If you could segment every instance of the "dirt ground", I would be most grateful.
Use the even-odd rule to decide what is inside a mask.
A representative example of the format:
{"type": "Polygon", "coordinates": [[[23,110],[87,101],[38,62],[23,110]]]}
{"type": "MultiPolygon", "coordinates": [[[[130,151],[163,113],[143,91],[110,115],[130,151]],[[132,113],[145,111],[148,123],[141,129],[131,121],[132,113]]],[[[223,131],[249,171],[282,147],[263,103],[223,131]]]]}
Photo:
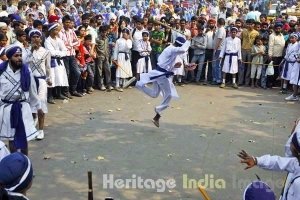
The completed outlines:
{"type": "Polygon", "coordinates": [[[207,185],[207,191],[212,200],[235,200],[242,199],[243,190],[252,180],[256,180],[255,173],[272,186],[278,196],[282,186],[285,173],[271,172],[256,168],[245,171],[236,154],[243,148],[253,155],[274,154],[283,155],[285,143],[292,127],[294,121],[299,115],[299,102],[291,103],[283,101],[285,96],[278,94],[278,90],[268,90],[245,88],[237,90],[206,86],[189,85],[177,88],[181,99],[171,102],[171,107],[163,113],[161,120],[161,127],[157,128],[152,124],[151,119],[154,115],[153,107],[160,102],[161,98],[153,99],[144,95],[136,89],[128,89],[121,93],[114,91],[110,93],[97,91],[93,94],[80,98],[76,98],[67,102],[59,101],[54,105],[50,105],[46,121],[45,140],[30,142],[30,156],[33,162],[35,173],[34,183],[27,196],[32,200],[46,199],[51,200],[87,200],[88,188],[87,171],[93,171],[94,200],[103,200],[109,196],[119,200],[202,199],[201,194],[193,184],[197,181],[207,185]],[[143,180],[139,186],[133,184],[138,178],[143,180]],[[121,183],[129,179],[128,186],[121,183]],[[110,181],[106,180],[108,176],[110,181]]]}

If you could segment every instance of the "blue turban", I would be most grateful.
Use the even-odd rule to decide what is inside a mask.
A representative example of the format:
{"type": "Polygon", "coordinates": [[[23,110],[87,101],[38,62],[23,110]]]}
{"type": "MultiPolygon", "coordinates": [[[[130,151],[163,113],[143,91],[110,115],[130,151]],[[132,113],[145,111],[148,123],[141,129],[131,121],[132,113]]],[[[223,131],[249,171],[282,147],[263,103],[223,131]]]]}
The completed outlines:
{"type": "Polygon", "coordinates": [[[15,153],[10,154],[3,158],[0,163],[0,182],[7,191],[14,192],[19,192],[25,189],[29,186],[32,181],[33,175],[33,170],[32,165],[28,157],[23,154],[19,152],[15,152],[15,153]]]}
{"type": "Polygon", "coordinates": [[[20,15],[16,14],[11,14],[10,17],[11,21],[21,21],[21,19],[20,15]]]}
{"type": "Polygon", "coordinates": [[[9,59],[16,53],[22,53],[22,51],[21,47],[20,47],[16,45],[11,45],[6,48],[5,53],[8,59],[9,59]]]}
{"type": "Polygon", "coordinates": [[[49,24],[48,27],[48,31],[50,31],[56,29],[58,27],[58,23],[54,23],[56,22],[49,24]]]}
{"type": "Polygon", "coordinates": [[[175,41],[175,42],[178,46],[182,46],[186,41],[183,37],[177,37],[175,41]]]}
{"type": "Polygon", "coordinates": [[[34,36],[34,35],[38,35],[40,38],[42,35],[42,33],[37,29],[34,29],[30,30],[29,34],[28,34],[30,38],[34,36]]]}
{"type": "Polygon", "coordinates": [[[276,24],[275,22],[274,28],[281,27],[283,26],[283,24],[279,22],[277,22],[276,24]]]}

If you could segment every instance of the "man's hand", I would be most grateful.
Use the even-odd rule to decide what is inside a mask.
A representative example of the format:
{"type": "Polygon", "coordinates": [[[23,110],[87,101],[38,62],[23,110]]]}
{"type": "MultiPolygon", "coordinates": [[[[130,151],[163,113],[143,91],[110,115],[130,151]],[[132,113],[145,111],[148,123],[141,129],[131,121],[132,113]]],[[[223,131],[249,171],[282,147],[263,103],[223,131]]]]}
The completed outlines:
{"type": "Polygon", "coordinates": [[[187,40],[191,40],[191,36],[187,34],[185,35],[186,39],[187,40]]]}
{"type": "Polygon", "coordinates": [[[44,116],[44,113],[42,109],[38,109],[37,113],[39,118],[44,116]]]}
{"type": "Polygon", "coordinates": [[[182,64],[181,62],[177,62],[174,66],[174,68],[180,68],[182,64]]]}
{"type": "Polygon", "coordinates": [[[239,162],[247,164],[247,167],[244,169],[246,170],[251,168],[255,166],[257,163],[256,159],[252,156],[248,154],[248,153],[243,150],[240,153],[239,151],[238,158],[239,156],[242,160],[239,162]]]}

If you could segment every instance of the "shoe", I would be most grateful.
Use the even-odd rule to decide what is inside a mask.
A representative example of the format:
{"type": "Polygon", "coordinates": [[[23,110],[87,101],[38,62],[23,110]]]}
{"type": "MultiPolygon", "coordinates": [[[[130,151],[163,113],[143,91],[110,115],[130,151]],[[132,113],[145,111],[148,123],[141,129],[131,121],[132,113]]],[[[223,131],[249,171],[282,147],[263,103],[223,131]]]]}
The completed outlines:
{"type": "Polygon", "coordinates": [[[205,82],[204,80],[203,85],[207,85],[208,84],[206,80],[205,82]]]}
{"type": "Polygon", "coordinates": [[[106,89],[106,88],[103,84],[100,88],[101,91],[105,91],[106,89]]]}
{"type": "Polygon", "coordinates": [[[48,98],[47,101],[49,104],[55,104],[56,103],[53,98],[48,98]]]}
{"type": "Polygon", "coordinates": [[[294,96],[293,94],[285,98],[286,101],[299,101],[299,97],[298,96],[294,96]]]}
{"type": "Polygon", "coordinates": [[[78,97],[82,97],[84,96],[76,91],[73,92],[71,92],[71,95],[74,96],[78,97]]]}
{"type": "Polygon", "coordinates": [[[44,131],[43,130],[39,130],[39,133],[36,138],[37,140],[41,140],[44,139],[44,131]]]}
{"type": "Polygon", "coordinates": [[[287,92],[288,94],[287,89],[283,89],[279,92],[282,94],[287,94],[287,92]]]}
{"type": "Polygon", "coordinates": [[[220,84],[214,81],[210,84],[213,85],[218,85],[220,84]]]}
{"type": "Polygon", "coordinates": [[[184,84],[182,82],[178,82],[178,86],[184,87],[184,84]]]}
{"type": "Polygon", "coordinates": [[[59,94],[56,98],[60,100],[64,100],[69,98],[63,95],[64,94],[59,94]]]}
{"type": "Polygon", "coordinates": [[[238,89],[238,86],[235,82],[232,86],[234,89],[238,89]]]}
{"type": "Polygon", "coordinates": [[[88,94],[92,94],[94,92],[90,90],[87,90],[86,93],[88,94]]]}
{"type": "Polygon", "coordinates": [[[156,116],[152,119],[152,123],[153,122],[155,126],[159,128],[159,120],[161,116],[157,113],[156,116]]]}
{"type": "Polygon", "coordinates": [[[119,92],[123,92],[123,89],[119,87],[115,87],[115,90],[119,92]]]}
{"type": "Polygon", "coordinates": [[[73,98],[69,92],[64,93],[62,94],[69,99],[73,99],[73,98]]]}
{"type": "Polygon", "coordinates": [[[218,87],[222,88],[225,88],[225,83],[223,83],[218,87]]]}

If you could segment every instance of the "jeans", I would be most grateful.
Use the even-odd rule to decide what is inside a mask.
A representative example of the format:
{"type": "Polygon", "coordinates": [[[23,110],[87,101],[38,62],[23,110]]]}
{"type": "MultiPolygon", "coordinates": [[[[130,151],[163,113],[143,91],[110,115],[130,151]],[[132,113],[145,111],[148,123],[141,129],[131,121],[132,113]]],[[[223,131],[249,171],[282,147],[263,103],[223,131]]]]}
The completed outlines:
{"type": "MultiPolygon", "coordinates": [[[[200,79],[203,69],[204,62],[205,58],[205,54],[200,54],[198,55],[194,55],[192,59],[191,63],[196,63],[197,61],[198,65],[197,72],[195,80],[197,82],[201,81],[200,80],[200,79]]],[[[194,75],[194,71],[192,71],[192,75],[193,79],[195,77],[194,75]]]]}
{"type": "Polygon", "coordinates": [[[267,65],[263,65],[261,72],[261,87],[266,88],[267,84],[267,74],[266,73],[267,65]]]}
{"type": "Polygon", "coordinates": [[[241,52],[242,54],[242,61],[244,61],[239,65],[238,74],[238,83],[239,85],[243,85],[245,79],[245,83],[247,87],[250,83],[251,65],[252,64],[244,63],[243,62],[251,62],[251,54],[250,50],[243,50],[243,48],[241,52]]]}
{"type": "Polygon", "coordinates": [[[156,69],[157,67],[158,58],[161,53],[155,52],[151,52],[150,58],[151,60],[152,69],[156,69]]]}
{"type": "Polygon", "coordinates": [[[69,81],[70,88],[70,92],[72,92],[76,91],[77,86],[80,76],[81,73],[76,61],[75,57],[73,56],[67,56],[63,58],[63,60],[66,70],[69,81]]]}
{"type": "Polygon", "coordinates": [[[211,64],[213,64],[213,81],[218,82],[216,83],[221,83],[222,81],[222,69],[220,65],[220,61],[219,58],[221,50],[217,50],[215,53],[214,58],[215,61],[211,64]]]}
{"type": "MultiPolygon", "coordinates": [[[[213,51],[215,50],[211,49],[206,49],[205,52],[205,60],[204,62],[208,62],[207,76],[207,80],[208,82],[212,81],[212,62],[211,62],[213,59],[213,51]]],[[[206,63],[205,63],[203,67],[204,71],[205,72],[206,70],[206,63]]],[[[205,78],[205,73],[204,74],[204,80],[205,78]]],[[[203,77],[202,75],[201,77],[203,77]]]]}
{"type": "Polygon", "coordinates": [[[104,82],[103,69],[105,73],[106,84],[109,86],[111,86],[111,71],[109,63],[107,58],[100,58],[100,57],[96,59],[95,75],[96,81],[95,85],[99,87],[104,86],[104,82]]]}
{"type": "Polygon", "coordinates": [[[86,81],[86,85],[87,89],[93,88],[92,87],[94,82],[95,72],[95,63],[88,63],[87,66],[88,76],[86,81]]]}

